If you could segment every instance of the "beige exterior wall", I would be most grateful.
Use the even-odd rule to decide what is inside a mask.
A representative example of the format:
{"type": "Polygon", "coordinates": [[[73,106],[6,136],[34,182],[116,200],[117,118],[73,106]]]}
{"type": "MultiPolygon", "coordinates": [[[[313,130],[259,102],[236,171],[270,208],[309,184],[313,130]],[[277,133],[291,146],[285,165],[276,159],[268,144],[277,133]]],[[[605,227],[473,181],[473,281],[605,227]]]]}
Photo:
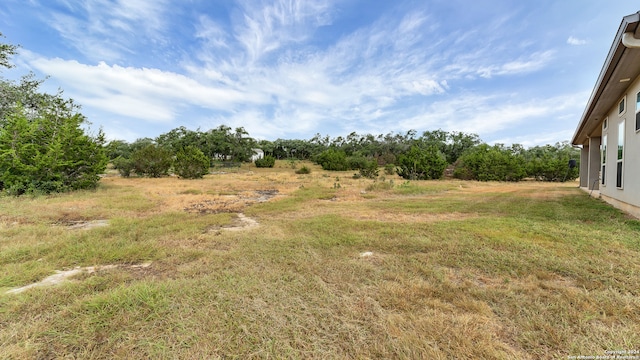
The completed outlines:
{"type": "Polygon", "coordinates": [[[635,122],[637,107],[636,103],[637,95],[640,91],[640,76],[630,83],[625,96],[626,109],[622,114],[618,113],[619,102],[608,112],[608,128],[603,129],[602,142],[606,134],[606,169],[604,179],[604,184],[600,185],[599,189],[603,199],[616,205],[614,202],[619,202],[621,206],[617,206],[637,216],[640,212],[640,132],[635,131],[635,122]],[[619,125],[624,119],[624,135],[623,178],[622,188],[616,187],[618,145],[619,137],[619,125]],[[635,211],[628,210],[635,207],[635,211]]]}

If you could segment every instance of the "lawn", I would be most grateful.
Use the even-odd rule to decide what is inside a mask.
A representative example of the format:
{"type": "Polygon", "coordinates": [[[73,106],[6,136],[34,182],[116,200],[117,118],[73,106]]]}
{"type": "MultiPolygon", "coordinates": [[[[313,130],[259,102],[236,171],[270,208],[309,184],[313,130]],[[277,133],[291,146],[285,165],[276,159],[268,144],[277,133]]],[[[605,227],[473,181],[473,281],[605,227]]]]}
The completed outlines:
{"type": "Polygon", "coordinates": [[[96,190],[41,197],[0,197],[0,358],[20,359],[45,358],[208,358],[215,359],[288,358],[549,359],[640,352],[640,222],[577,189],[577,183],[484,183],[449,180],[408,182],[393,175],[373,180],[352,178],[353,172],[326,172],[310,164],[311,174],[298,176],[288,163],[278,162],[273,170],[247,166],[213,173],[200,180],[104,177],[96,190]],[[34,287],[18,292],[9,291],[41,281],[57,272],[75,269],[77,273],[56,285],[34,287]]]}

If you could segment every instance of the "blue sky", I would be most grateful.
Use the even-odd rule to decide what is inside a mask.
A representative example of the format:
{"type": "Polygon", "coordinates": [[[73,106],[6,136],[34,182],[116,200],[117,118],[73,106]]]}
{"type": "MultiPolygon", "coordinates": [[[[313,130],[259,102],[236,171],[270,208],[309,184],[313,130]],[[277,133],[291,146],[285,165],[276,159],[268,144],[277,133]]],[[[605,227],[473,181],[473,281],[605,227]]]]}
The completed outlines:
{"type": "Polygon", "coordinates": [[[38,76],[49,76],[44,89],[53,93],[59,88],[79,103],[95,129],[102,128],[109,139],[133,140],[143,137],[155,137],[177,127],[206,130],[222,125],[244,127],[254,139],[309,139],[315,135],[345,136],[354,131],[360,134],[381,134],[442,129],[478,134],[485,142],[534,146],[570,140],[592,90],[622,17],[640,10],[640,6],[629,0],[540,0],[532,1],[504,0],[122,0],[3,0],[0,4],[0,30],[6,37],[3,41],[23,46],[14,60],[18,67],[1,74],[12,79],[33,70],[38,76]]]}

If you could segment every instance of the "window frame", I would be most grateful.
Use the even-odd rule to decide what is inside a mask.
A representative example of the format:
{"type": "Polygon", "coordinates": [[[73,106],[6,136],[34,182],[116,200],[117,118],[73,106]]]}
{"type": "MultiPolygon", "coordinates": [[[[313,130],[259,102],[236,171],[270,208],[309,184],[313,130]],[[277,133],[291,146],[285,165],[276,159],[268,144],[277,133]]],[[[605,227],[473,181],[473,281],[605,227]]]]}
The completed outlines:
{"type": "Polygon", "coordinates": [[[624,189],[624,166],[625,144],[625,127],[626,129],[625,119],[621,119],[618,125],[618,137],[616,157],[616,188],[620,189],[624,189]]]}
{"type": "Polygon", "coordinates": [[[601,180],[601,184],[602,186],[606,186],[606,168],[607,160],[606,162],[607,150],[607,144],[608,136],[605,132],[602,136],[601,149],[600,148],[601,156],[601,174],[600,172],[601,180]]]}
{"type": "Polygon", "coordinates": [[[636,103],[635,122],[635,131],[636,133],[640,132],[640,92],[638,92],[636,96],[636,103]]]}
{"type": "Polygon", "coordinates": [[[618,105],[618,116],[622,116],[625,115],[627,108],[626,99],[626,95],[619,100],[618,105]]]}

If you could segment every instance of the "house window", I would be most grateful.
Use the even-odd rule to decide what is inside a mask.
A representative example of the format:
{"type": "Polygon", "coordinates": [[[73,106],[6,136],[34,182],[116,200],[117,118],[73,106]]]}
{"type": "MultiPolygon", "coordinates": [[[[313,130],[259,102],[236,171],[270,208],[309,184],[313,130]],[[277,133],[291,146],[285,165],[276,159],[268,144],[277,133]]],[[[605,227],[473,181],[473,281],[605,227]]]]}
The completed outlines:
{"type": "Polygon", "coordinates": [[[622,99],[619,103],[618,109],[618,113],[620,116],[624,114],[626,109],[625,104],[625,99],[627,98],[622,98],[622,99]]]}
{"type": "Polygon", "coordinates": [[[623,187],[623,172],[624,150],[624,139],[625,125],[625,121],[626,120],[622,119],[619,125],[618,132],[618,140],[617,159],[616,168],[617,166],[616,177],[616,187],[621,188],[623,187]]]}
{"type": "Polygon", "coordinates": [[[605,133],[602,137],[601,152],[601,175],[600,173],[601,179],[601,184],[606,186],[605,181],[605,176],[606,160],[607,140],[607,136],[605,133]]]}
{"type": "Polygon", "coordinates": [[[640,93],[637,94],[636,107],[635,126],[635,130],[636,132],[640,131],[640,93]]]}

